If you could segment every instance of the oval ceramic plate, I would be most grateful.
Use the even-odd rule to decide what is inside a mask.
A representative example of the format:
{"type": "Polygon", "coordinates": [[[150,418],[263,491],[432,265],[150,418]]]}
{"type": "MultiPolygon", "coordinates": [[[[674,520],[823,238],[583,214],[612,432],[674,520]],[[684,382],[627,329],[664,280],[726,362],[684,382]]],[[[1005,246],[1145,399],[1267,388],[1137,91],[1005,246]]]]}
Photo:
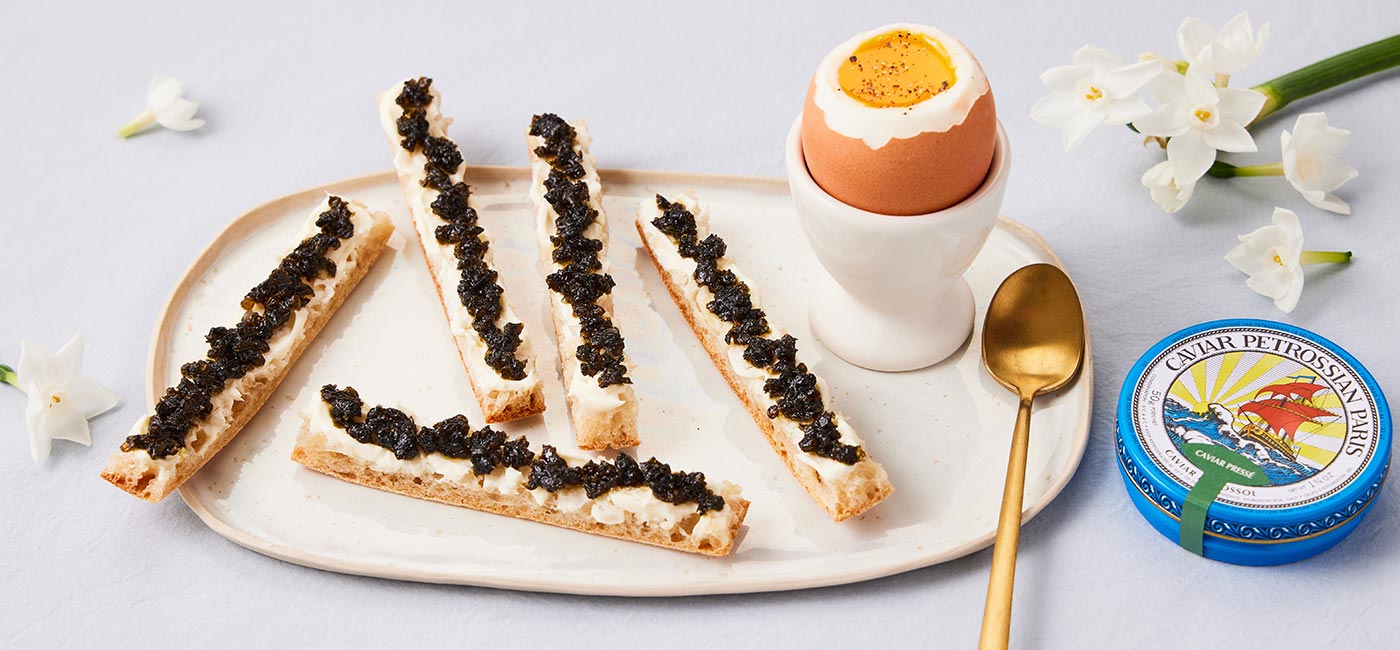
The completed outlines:
{"type": "MultiPolygon", "coordinates": [[[[201,254],[178,285],[156,328],[149,363],[151,402],[177,377],[180,363],[203,356],[206,329],[237,320],[239,299],[268,272],[291,245],[312,206],[328,192],[354,197],[392,215],[399,232],[380,260],[290,372],[277,392],[233,442],[179,491],[188,505],[214,530],[246,548],[299,564],[336,571],[400,579],[591,594],[682,595],[791,589],[861,581],[946,561],[987,546],[994,532],[1017,401],[983,372],[979,357],[980,318],[971,342],[944,363],[920,371],[890,374],[864,370],[835,358],[810,336],[806,305],[810,281],[822,272],[802,238],[784,181],[613,170],[604,174],[617,314],[633,362],[643,444],[635,454],[739,484],[752,505],[734,554],[714,559],[614,540],[376,491],[305,470],[289,459],[302,409],[325,383],[353,384],[369,403],[400,404],[433,421],[459,412],[482,422],[425,267],[396,180],[389,172],[346,180],[277,199],[238,218],[201,254]],[[859,519],[836,525],[801,490],[717,372],[673,304],[637,237],[633,222],[639,200],[692,189],[711,208],[713,228],[728,240],[732,257],[760,287],[770,315],[800,339],[804,357],[828,383],[838,407],[863,434],[870,454],[885,466],[897,491],[859,519]]],[[[528,169],[475,167],[468,170],[507,293],[533,339],[546,385],[548,411],[541,416],[499,427],[529,440],[573,449],[534,236],[534,211],[527,199],[528,169]]],[[[1063,488],[1077,467],[1086,443],[1092,400],[1092,363],[1086,361],[1083,375],[1064,392],[1037,402],[1026,489],[1026,517],[1036,514],[1063,488]]],[[[1006,275],[1027,263],[1059,261],[1035,232],[1003,219],[967,275],[981,308],[1006,275]]]]}

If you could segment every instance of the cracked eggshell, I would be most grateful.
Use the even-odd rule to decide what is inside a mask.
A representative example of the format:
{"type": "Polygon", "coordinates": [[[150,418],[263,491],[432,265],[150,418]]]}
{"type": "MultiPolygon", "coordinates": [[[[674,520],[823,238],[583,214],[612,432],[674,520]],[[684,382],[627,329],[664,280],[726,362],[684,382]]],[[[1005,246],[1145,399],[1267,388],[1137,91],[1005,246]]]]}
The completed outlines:
{"type": "Polygon", "coordinates": [[[975,192],[986,178],[993,157],[996,135],[996,113],[993,95],[979,64],[959,41],[935,29],[916,25],[892,25],[860,34],[833,50],[823,61],[809,86],[802,115],[801,138],[805,161],[813,180],[831,196],[853,207],[880,214],[900,216],[924,215],[953,206],[975,192]],[[948,49],[959,79],[947,90],[908,108],[878,108],[859,103],[844,93],[836,82],[836,65],[870,37],[896,29],[909,29],[933,38],[948,49]]]}

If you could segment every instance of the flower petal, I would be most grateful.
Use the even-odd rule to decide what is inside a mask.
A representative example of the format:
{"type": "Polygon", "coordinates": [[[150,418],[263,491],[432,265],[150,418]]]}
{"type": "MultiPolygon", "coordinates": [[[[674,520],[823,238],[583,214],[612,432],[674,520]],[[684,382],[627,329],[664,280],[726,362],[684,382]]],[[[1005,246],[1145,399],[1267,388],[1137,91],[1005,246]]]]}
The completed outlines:
{"type": "Polygon", "coordinates": [[[1041,82],[1053,93],[1062,94],[1075,94],[1078,81],[1092,77],[1092,68],[1084,65],[1065,65],[1050,68],[1040,75],[1041,82]]]}
{"type": "Polygon", "coordinates": [[[1266,21],[1260,27],[1254,38],[1253,45],[1256,55],[1264,49],[1268,42],[1270,26],[1270,23],[1266,21]]]}
{"type": "Polygon", "coordinates": [[[1178,185],[1170,172],[1170,165],[1168,161],[1163,161],[1147,171],[1141,178],[1141,182],[1149,188],[1150,195],[1154,202],[1167,213],[1174,213],[1180,210],[1190,199],[1194,191],[1195,183],[1190,183],[1183,185],[1178,185]]]}
{"type": "Polygon", "coordinates": [[[1173,174],[1179,182],[1193,182],[1203,176],[1215,160],[1217,151],[1203,142],[1200,132],[1188,130],[1178,135],[1174,136],[1168,141],[1167,150],[1168,159],[1171,164],[1173,174]]]}
{"type": "Polygon", "coordinates": [[[1123,59],[1119,56],[1105,49],[1086,44],[1077,50],[1072,57],[1074,64],[1078,65],[1096,67],[1116,67],[1122,65],[1123,59]]]}
{"type": "Polygon", "coordinates": [[[119,401],[118,396],[104,385],[92,377],[84,376],[67,386],[64,392],[64,396],[70,407],[81,414],[85,418],[92,418],[113,408],[119,401]]]}
{"type": "Polygon", "coordinates": [[[1293,126],[1292,132],[1300,139],[1305,139],[1313,135],[1323,132],[1328,127],[1328,121],[1324,112],[1311,112],[1298,115],[1293,126]]]}
{"type": "Polygon", "coordinates": [[[1335,155],[1341,152],[1349,143],[1351,134],[1349,130],[1331,126],[1327,126],[1311,139],[1316,140],[1310,145],[1330,155],[1335,155]]]}
{"type": "Polygon", "coordinates": [[[1340,187],[1349,181],[1359,176],[1359,170],[1340,160],[1332,158],[1327,161],[1323,174],[1317,181],[1317,186],[1325,191],[1331,191],[1340,187]]]}
{"type": "Polygon", "coordinates": [[[198,104],[187,99],[179,99],[164,111],[156,113],[156,121],[165,128],[178,131],[192,129],[189,125],[198,108],[198,104]]]}
{"type": "Polygon", "coordinates": [[[1296,265],[1298,257],[1301,253],[1303,245],[1304,237],[1299,218],[1293,211],[1282,208],[1276,207],[1272,213],[1271,220],[1278,233],[1281,240],[1281,244],[1288,252],[1291,262],[1286,261],[1288,266],[1296,265]]]}
{"type": "Polygon", "coordinates": [[[1216,71],[1227,74],[1234,74],[1253,64],[1257,59],[1267,41],[1268,31],[1268,23],[1262,25],[1257,37],[1246,12],[1242,12],[1231,19],[1222,27],[1213,47],[1216,51],[1219,66],[1216,71]]]}
{"type": "Polygon", "coordinates": [[[33,384],[26,384],[25,392],[29,394],[29,399],[26,406],[26,422],[29,435],[32,456],[35,461],[41,461],[48,457],[51,450],[51,438],[46,434],[44,424],[46,413],[45,403],[49,401],[50,397],[33,384]]]}
{"type": "Polygon", "coordinates": [[[1240,236],[1240,242],[1225,255],[1224,259],[1241,272],[1251,276],[1268,271],[1272,267],[1277,266],[1263,256],[1261,251],[1250,245],[1245,236],[1240,236]]]}
{"type": "Polygon", "coordinates": [[[1333,194],[1324,192],[1320,190],[1308,190],[1299,192],[1311,204],[1319,208],[1336,214],[1351,215],[1350,205],[1333,194]]]}
{"type": "Polygon", "coordinates": [[[1163,137],[1172,137],[1185,132],[1188,128],[1188,124],[1186,114],[1172,105],[1161,105],[1148,114],[1133,121],[1133,126],[1140,132],[1145,135],[1163,137]]]}
{"type": "Polygon", "coordinates": [[[1252,137],[1245,128],[1238,123],[1230,120],[1222,119],[1215,128],[1209,129],[1202,132],[1202,139],[1205,144],[1216,149],[1231,152],[1252,152],[1257,151],[1257,147],[1252,137]]]}
{"type": "Polygon", "coordinates": [[[1291,313],[1296,307],[1298,303],[1305,284],[1305,279],[1303,271],[1300,267],[1294,267],[1289,274],[1289,282],[1286,291],[1280,296],[1275,298],[1274,304],[1279,309],[1286,313],[1291,313]]]}
{"type": "Polygon", "coordinates": [[[1077,113],[1067,122],[1062,126],[1063,132],[1063,147],[1065,151],[1069,151],[1076,146],[1092,131],[1103,122],[1103,116],[1097,112],[1085,110],[1077,113]]]}
{"type": "Polygon", "coordinates": [[[1147,105],[1140,97],[1132,96],[1126,98],[1109,101],[1101,110],[1105,124],[1118,125],[1126,124],[1134,120],[1145,117],[1151,113],[1151,109],[1147,105]]]}
{"type": "Polygon", "coordinates": [[[148,89],[147,108],[154,113],[160,113],[182,97],[185,91],[185,86],[180,80],[166,76],[152,78],[148,89]]]}
{"type": "Polygon", "coordinates": [[[1273,268],[1252,275],[1246,280],[1246,285],[1255,292],[1272,299],[1277,299],[1287,294],[1290,289],[1291,272],[1284,267],[1273,264],[1273,268]]]}
{"type": "Polygon", "coordinates": [[[1135,94],[1153,78],[1163,73],[1164,69],[1162,62],[1158,61],[1144,61],[1119,67],[1111,71],[1100,81],[1106,96],[1116,99],[1121,99],[1135,94]]]}
{"type": "Polygon", "coordinates": [[[1203,59],[1192,63],[1188,68],[1183,81],[1184,92],[1189,104],[1193,106],[1201,103],[1214,104],[1220,103],[1220,92],[1214,84],[1215,70],[1203,59]]]}
{"type": "Polygon", "coordinates": [[[50,380],[58,387],[64,387],[82,377],[82,361],[84,346],[84,342],[81,334],[75,334],[52,358],[50,366],[50,380]]]}
{"type": "Polygon", "coordinates": [[[56,404],[46,409],[47,413],[42,419],[43,433],[52,440],[67,440],[86,445],[91,445],[90,431],[87,421],[77,410],[62,404],[56,404]]]}
{"type": "Polygon", "coordinates": [[[1216,38],[1216,31],[1210,25],[1199,19],[1192,17],[1187,17],[1179,27],[1177,33],[1178,44],[1185,60],[1190,61],[1195,60],[1205,48],[1209,46],[1216,38]]]}
{"type": "Polygon", "coordinates": [[[1267,98],[1261,93],[1250,89],[1222,88],[1217,90],[1219,98],[1217,108],[1223,119],[1228,119],[1243,124],[1249,124],[1257,117],[1267,98]]]}
{"type": "Polygon", "coordinates": [[[1041,98],[1032,106],[1030,117],[1038,123],[1048,127],[1060,128],[1072,118],[1077,113],[1085,109],[1083,104],[1062,95],[1052,94],[1041,98]]]}
{"type": "Polygon", "coordinates": [[[1189,101],[1186,95],[1184,84],[1184,76],[1169,67],[1160,74],[1153,77],[1146,86],[1150,96],[1162,107],[1173,105],[1180,106],[1183,110],[1189,101]]]}
{"type": "MultiPolygon", "coordinates": [[[[50,374],[50,367],[52,363],[52,355],[43,345],[26,340],[21,340],[21,354],[17,369],[17,379],[21,386],[35,385],[40,387],[47,386],[53,383],[50,374]]],[[[25,392],[30,392],[26,387],[25,392]]]]}

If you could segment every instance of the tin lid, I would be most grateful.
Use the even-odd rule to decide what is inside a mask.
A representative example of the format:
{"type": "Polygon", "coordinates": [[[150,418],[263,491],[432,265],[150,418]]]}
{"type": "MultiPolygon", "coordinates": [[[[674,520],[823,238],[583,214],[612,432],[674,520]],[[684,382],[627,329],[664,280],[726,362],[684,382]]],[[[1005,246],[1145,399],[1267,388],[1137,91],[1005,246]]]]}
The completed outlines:
{"type": "Polygon", "coordinates": [[[1263,320],[1218,320],[1175,332],[1149,350],[1128,373],[1119,399],[1117,437],[1119,460],[1127,480],[1166,514],[1178,520],[1205,517],[1199,524],[1207,534],[1235,540],[1285,542],[1324,534],[1363,513],[1380,490],[1389,464],[1391,427],[1389,408],[1371,374],[1350,354],[1324,337],[1291,325],[1263,320]],[[1213,498],[1203,501],[1203,492],[1213,492],[1213,498]]]}

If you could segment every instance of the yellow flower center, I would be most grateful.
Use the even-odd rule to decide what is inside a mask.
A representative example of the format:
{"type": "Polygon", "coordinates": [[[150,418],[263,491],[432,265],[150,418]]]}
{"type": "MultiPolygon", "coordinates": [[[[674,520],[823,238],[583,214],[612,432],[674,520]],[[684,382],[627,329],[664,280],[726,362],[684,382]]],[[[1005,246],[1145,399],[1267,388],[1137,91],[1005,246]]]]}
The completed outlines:
{"type": "Polygon", "coordinates": [[[1272,259],[1277,265],[1282,266],[1284,265],[1280,255],[1275,254],[1272,259]]]}
{"type": "Polygon", "coordinates": [[[59,395],[55,394],[51,396],[52,403],[56,405],[61,403],[61,399],[59,395]]]}
{"type": "Polygon", "coordinates": [[[1208,109],[1201,108],[1203,109],[1198,109],[1194,112],[1194,116],[1201,122],[1209,122],[1213,116],[1213,113],[1208,109]]]}
{"type": "Polygon", "coordinates": [[[1097,101],[1103,97],[1103,93],[1101,89],[1096,86],[1091,85],[1084,96],[1087,101],[1097,101]]]}

